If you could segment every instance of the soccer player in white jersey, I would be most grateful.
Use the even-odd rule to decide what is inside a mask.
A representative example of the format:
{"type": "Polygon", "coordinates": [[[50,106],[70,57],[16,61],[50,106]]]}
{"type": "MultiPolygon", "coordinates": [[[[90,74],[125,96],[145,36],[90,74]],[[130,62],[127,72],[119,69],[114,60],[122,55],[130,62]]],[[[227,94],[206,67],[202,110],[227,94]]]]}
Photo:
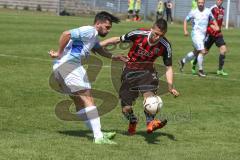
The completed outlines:
{"type": "Polygon", "coordinates": [[[51,50],[49,53],[52,58],[56,58],[53,67],[55,78],[58,84],[60,85],[63,92],[69,94],[73,100],[77,110],[77,114],[81,119],[85,121],[87,127],[93,131],[94,139],[94,143],[99,144],[116,144],[114,141],[110,140],[115,134],[115,132],[102,133],[101,127],[99,115],[91,94],[91,86],[87,76],[86,71],[81,64],[81,59],[88,57],[92,49],[93,50],[102,56],[109,58],[113,60],[118,60],[122,61],[127,62],[127,57],[122,55],[113,55],[109,52],[105,50],[101,47],[99,43],[98,36],[105,37],[109,32],[112,26],[112,22],[115,23],[121,22],[118,18],[104,11],[99,13],[95,16],[94,25],[92,26],[83,26],[78,28],[63,32],[59,40],[59,47],[57,51],[51,50]]]}
{"type": "Polygon", "coordinates": [[[206,75],[203,71],[203,57],[206,53],[206,51],[204,45],[204,41],[206,34],[208,24],[210,20],[214,23],[210,26],[215,30],[219,30],[219,28],[215,19],[212,14],[210,9],[206,8],[205,9],[204,3],[205,5],[205,0],[198,0],[197,3],[197,8],[193,10],[191,10],[187,16],[184,21],[184,35],[188,37],[187,22],[191,21],[192,23],[192,29],[191,36],[193,44],[194,50],[194,51],[189,52],[184,58],[180,60],[179,65],[180,63],[180,71],[183,71],[184,64],[194,59],[194,57],[198,55],[198,58],[197,58],[199,70],[198,75],[201,77],[205,77],[206,75]]]}

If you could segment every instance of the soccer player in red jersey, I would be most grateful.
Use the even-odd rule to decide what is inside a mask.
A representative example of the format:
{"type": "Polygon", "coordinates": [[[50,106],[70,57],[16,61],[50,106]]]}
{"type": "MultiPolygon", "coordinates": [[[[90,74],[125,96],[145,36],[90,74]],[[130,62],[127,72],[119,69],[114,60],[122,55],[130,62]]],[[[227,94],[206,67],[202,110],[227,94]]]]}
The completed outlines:
{"type": "MultiPolygon", "coordinates": [[[[214,17],[215,18],[220,29],[219,31],[215,31],[210,25],[212,25],[212,24],[211,20],[207,29],[207,33],[205,41],[205,47],[207,51],[209,51],[212,45],[215,43],[215,44],[219,49],[220,54],[219,57],[219,66],[217,71],[217,75],[221,75],[225,76],[229,75],[223,69],[225,59],[225,55],[227,51],[226,43],[225,43],[221,29],[223,23],[224,13],[224,9],[222,5],[223,1],[224,0],[216,0],[216,4],[211,7],[211,11],[214,17]]],[[[193,69],[192,67],[193,72],[195,70],[196,62],[196,60],[193,64],[193,69]]]]}
{"type": "MultiPolygon", "coordinates": [[[[103,47],[109,44],[115,44],[121,42],[129,42],[133,43],[128,53],[129,61],[125,65],[122,74],[121,79],[122,83],[119,91],[119,95],[121,100],[122,112],[129,121],[128,133],[132,135],[136,133],[136,127],[138,120],[136,116],[133,112],[133,102],[136,100],[140,93],[142,94],[145,100],[147,97],[154,96],[157,90],[159,81],[158,77],[157,72],[154,67],[154,62],[158,57],[162,57],[164,65],[166,66],[166,78],[168,85],[168,91],[176,97],[180,95],[178,92],[173,86],[173,80],[172,57],[172,52],[171,45],[164,35],[167,31],[167,24],[166,20],[162,19],[158,19],[153,25],[151,29],[138,29],[130,32],[120,37],[113,37],[104,41],[100,43],[103,47]]],[[[155,119],[155,115],[150,114],[145,111],[144,112],[146,116],[147,128],[147,132],[151,133],[155,130],[163,127],[167,122],[166,118],[162,121],[155,119]]]]}

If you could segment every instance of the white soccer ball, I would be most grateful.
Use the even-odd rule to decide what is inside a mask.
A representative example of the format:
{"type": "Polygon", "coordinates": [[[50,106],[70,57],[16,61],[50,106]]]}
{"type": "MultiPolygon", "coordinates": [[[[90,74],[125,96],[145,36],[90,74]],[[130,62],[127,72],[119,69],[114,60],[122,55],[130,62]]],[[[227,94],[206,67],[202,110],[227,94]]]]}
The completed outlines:
{"type": "Polygon", "coordinates": [[[162,109],[163,103],[162,99],[158,96],[154,95],[156,96],[152,96],[148,97],[147,98],[144,102],[143,104],[144,106],[144,110],[148,113],[153,115],[160,111],[161,107],[162,109]]]}

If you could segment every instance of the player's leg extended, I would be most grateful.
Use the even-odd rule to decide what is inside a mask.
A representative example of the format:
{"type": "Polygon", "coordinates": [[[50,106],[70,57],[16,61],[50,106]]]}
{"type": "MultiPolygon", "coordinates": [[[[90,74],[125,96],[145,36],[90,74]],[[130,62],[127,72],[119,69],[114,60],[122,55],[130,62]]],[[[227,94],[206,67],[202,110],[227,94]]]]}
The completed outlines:
{"type": "Polygon", "coordinates": [[[198,75],[201,77],[206,77],[206,75],[203,70],[203,66],[204,56],[206,52],[204,51],[206,50],[201,50],[199,54],[198,53],[197,61],[199,70],[198,75]]]}
{"type": "Polygon", "coordinates": [[[194,59],[192,60],[191,61],[192,68],[191,69],[193,75],[196,75],[197,74],[196,70],[197,60],[198,54],[197,50],[194,50],[194,54],[196,55],[194,59]]]}
{"type": "Polygon", "coordinates": [[[124,116],[129,122],[128,131],[129,135],[132,135],[136,133],[136,127],[138,120],[136,116],[134,114],[132,107],[134,101],[135,101],[139,94],[138,88],[136,88],[138,82],[136,77],[134,77],[135,73],[135,71],[130,70],[126,68],[125,68],[122,74],[121,79],[122,83],[121,86],[119,90],[119,96],[121,100],[122,112],[122,113],[124,116]]]}
{"type": "Polygon", "coordinates": [[[135,115],[132,108],[133,102],[138,96],[138,92],[135,91],[131,92],[130,89],[126,83],[123,83],[120,89],[119,94],[121,100],[122,112],[122,113],[124,116],[129,122],[128,131],[129,135],[134,135],[136,132],[136,128],[138,121],[137,116],[135,116],[135,115]]]}
{"type": "MultiPolygon", "coordinates": [[[[161,121],[157,119],[155,119],[156,114],[152,114],[148,113],[145,111],[144,112],[146,117],[147,133],[152,133],[154,131],[163,127],[167,124],[167,120],[165,119],[161,121]]],[[[144,93],[143,92],[144,102],[147,98],[148,97],[156,95],[153,92],[149,91],[144,93]]]]}
{"type": "Polygon", "coordinates": [[[191,61],[192,68],[191,69],[193,75],[196,75],[197,72],[196,72],[197,58],[196,56],[195,59],[191,61]]]}
{"type": "Polygon", "coordinates": [[[198,54],[197,61],[199,70],[198,75],[201,77],[205,77],[206,75],[203,71],[203,66],[204,56],[206,53],[205,47],[204,44],[204,40],[205,36],[203,35],[199,36],[197,36],[192,38],[195,49],[195,51],[196,49],[198,54]]]}
{"type": "MultiPolygon", "coordinates": [[[[148,124],[152,121],[153,121],[156,115],[156,114],[153,115],[148,113],[145,111],[144,111],[146,118],[146,123],[148,124]]],[[[147,98],[148,97],[156,95],[153,93],[154,92],[149,91],[144,93],[143,92],[144,102],[147,98]]]]}
{"type": "Polygon", "coordinates": [[[108,132],[110,133],[103,133],[101,130],[101,126],[100,119],[97,108],[94,103],[93,97],[92,97],[90,88],[87,90],[82,90],[75,93],[75,96],[71,96],[71,97],[73,100],[76,107],[78,116],[86,123],[87,127],[93,131],[94,138],[94,142],[97,144],[116,144],[116,143],[108,139],[116,135],[115,134],[115,133],[108,132]],[[84,105],[84,109],[83,107],[84,105]]]}
{"type": "Polygon", "coordinates": [[[183,72],[183,68],[185,64],[186,63],[187,63],[192,60],[196,57],[195,54],[195,53],[196,52],[192,51],[188,53],[187,52],[186,56],[179,61],[179,66],[180,66],[179,70],[182,72],[183,72]]]}
{"type": "Polygon", "coordinates": [[[124,106],[122,106],[122,112],[124,116],[129,122],[128,131],[129,135],[134,135],[136,132],[136,128],[138,121],[138,120],[133,111],[132,106],[126,105],[124,106]]]}
{"type": "Polygon", "coordinates": [[[226,46],[227,45],[224,45],[219,48],[220,52],[219,59],[219,67],[217,71],[217,75],[221,75],[226,76],[229,74],[227,73],[223,70],[224,63],[225,61],[226,49],[227,51],[226,46]]]}

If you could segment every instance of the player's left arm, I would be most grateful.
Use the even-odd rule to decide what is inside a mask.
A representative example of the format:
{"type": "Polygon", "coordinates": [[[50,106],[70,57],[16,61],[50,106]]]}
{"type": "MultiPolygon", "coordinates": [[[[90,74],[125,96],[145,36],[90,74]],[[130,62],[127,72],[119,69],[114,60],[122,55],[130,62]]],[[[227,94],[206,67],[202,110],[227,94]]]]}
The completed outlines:
{"type": "Polygon", "coordinates": [[[219,31],[220,29],[215,18],[214,17],[212,13],[210,15],[209,21],[211,22],[210,25],[211,28],[216,31],[219,31]]]}
{"type": "Polygon", "coordinates": [[[175,96],[175,97],[179,96],[179,92],[174,88],[173,81],[173,71],[172,66],[166,66],[166,79],[168,84],[168,88],[169,92],[175,96]]]}
{"type": "Polygon", "coordinates": [[[126,62],[128,61],[128,57],[121,54],[117,55],[113,55],[112,53],[105,49],[101,46],[100,45],[99,43],[96,48],[95,46],[93,49],[93,51],[98,53],[100,55],[107,58],[117,61],[121,61],[126,62]]]}
{"type": "Polygon", "coordinates": [[[121,42],[129,42],[134,41],[134,40],[138,34],[139,34],[144,31],[134,30],[129,32],[128,33],[123,35],[119,37],[112,37],[108,39],[104,40],[100,42],[100,46],[105,47],[109,46],[107,45],[117,44],[121,42]]]}
{"type": "Polygon", "coordinates": [[[172,51],[170,43],[165,43],[165,47],[166,47],[164,52],[163,55],[163,61],[166,67],[166,78],[168,85],[168,91],[176,97],[179,96],[179,92],[174,88],[173,81],[173,75],[172,60],[172,51]]]}
{"type": "Polygon", "coordinates": [[[100,46],[105,47],[107,47],[109,45],[118,44],[120,41],[120,37],[113,37],[109,38],[100,42],[100,46]]]}

